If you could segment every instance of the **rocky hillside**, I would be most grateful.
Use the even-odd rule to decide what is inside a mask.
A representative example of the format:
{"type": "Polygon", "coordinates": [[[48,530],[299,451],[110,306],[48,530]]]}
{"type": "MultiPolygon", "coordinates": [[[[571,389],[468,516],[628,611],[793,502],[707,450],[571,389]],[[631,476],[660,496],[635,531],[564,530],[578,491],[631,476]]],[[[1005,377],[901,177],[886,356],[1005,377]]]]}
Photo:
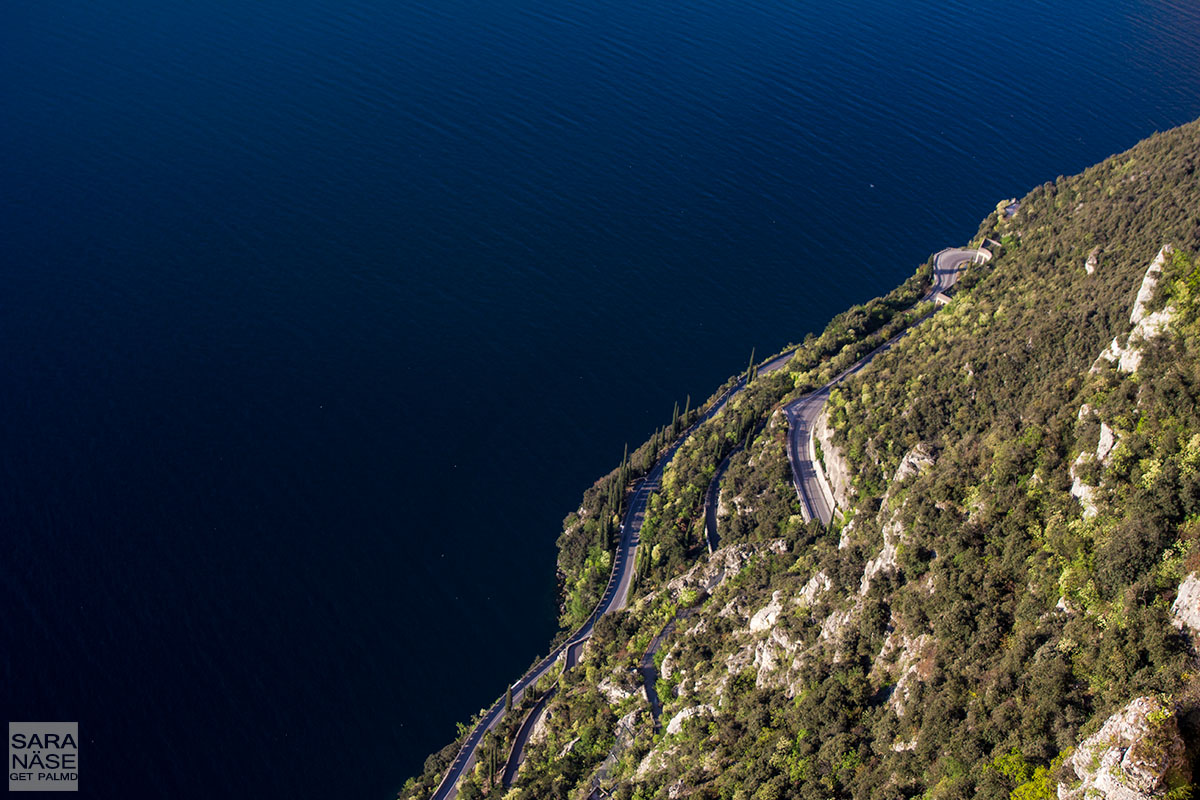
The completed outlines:
{"type": "MultiPolygon", "coordinates": [[[[481,770],[462,786],[462,797],[777,798],[1190,798],[1200,738],[1200,332],[1200,122],[1156,136],[1082,173],[1036,187],[1016,207],[1004,204],[983,222],[976,240],[995,254],[960,281],[952,301],[833,392],[820,427],[820,453],[833,475],[839,506],[830,530],[802,520],[790,478],[781,405],[814,388],[883,334],[919,318],[926,309],[845,317],[803,345],[785,370],[759,380],[679,451],[651,508],[637,603],[601,621],[579,667],[564,675],[511,789],[481,770]],[[699,501],[720,460],[732,453],[718,493],[721,548],[707,555],[699,501]],[[662,711],[647,699],[645,676],[650,674],[662,711]]],[[[427,782],[413,781],[402,796],[421,797],[427,782]]]]}

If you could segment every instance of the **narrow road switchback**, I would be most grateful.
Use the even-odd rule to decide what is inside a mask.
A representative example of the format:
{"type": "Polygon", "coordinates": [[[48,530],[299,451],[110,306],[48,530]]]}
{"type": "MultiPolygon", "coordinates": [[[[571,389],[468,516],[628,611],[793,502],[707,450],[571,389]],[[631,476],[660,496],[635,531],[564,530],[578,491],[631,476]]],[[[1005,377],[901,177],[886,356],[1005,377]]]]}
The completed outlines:
{"type": "MultiPolygon", "coordinates": [[[[867,366],[876,355],[887,350],[912,328],[902,332],[871,352],[823,386],[793,401],[784,407],[789,425],[787,451],[795,486],[805,520],[819,519],[826,527],[831,523],[835,506],[833,493],[816,458],[813,442],[813,427],[823,410],[832,388],[867,366]]],[[[941,304],[948,301],[946,294],[962,273],[967,263],[990,260],[991,255],[988,251],[973,249],[947,249],[935,254],[932,284],[930,290],[921,300],[941,304]]]]}
{"type": "MultiPolygon", "coordinates": [[[[731,398],[745,387],[744,376],[714,402],[676,441],[637,485],[622,521],[612,572],[605,591],[588,620],[568,638],[512,685],[513,702],[519,702],[529,687],[550,672],[559,658],[564,658],[564,670],[573,667],[580,656],[583,644],[592,634],[596,621],[606,613],[622,609],[627,605],[633,582],[639,538],[649,496],[660,488],[664,470],[680,447],[697,428],[723,410],[731,398]]],[[[457,797],[459,781],[474,765],[478,748],[487,732],[497,726],[505,714],[505,701],[502,696],[487,710],[465,741],[430,800],[452,800],[457,797]]],[[[540,714],[531,712],[518,730],[506,769],[505,779],[511,780],[524,757],[524,751],[530,730],[540,714]]],[[[778,369],[792,354],[785,353],[764,364],[759,370],[760,374],[778,369]]]]}

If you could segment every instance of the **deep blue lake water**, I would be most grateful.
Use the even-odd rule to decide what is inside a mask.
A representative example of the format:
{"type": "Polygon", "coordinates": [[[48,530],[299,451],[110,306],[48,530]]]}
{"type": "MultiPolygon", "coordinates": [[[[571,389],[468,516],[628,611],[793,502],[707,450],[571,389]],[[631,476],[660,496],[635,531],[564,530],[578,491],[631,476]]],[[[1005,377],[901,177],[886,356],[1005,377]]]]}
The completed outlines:
{"type": "Polygon", "coordinates": [[[846,3],[584,0],[75,1],[40,0],[0,10],[0,705],[7,720],[79,720],[82,797],[389,798],[455,728],[520,674],[555,631],[554,539],[584,488],[670,415],[673,401],[704,396],[748,360],[818,330],[840,309],[891,289],[937,248],[965,243],[995,203],[1200,115],[1200,10],[1185,0],[984,3],[880,0],[846,3]]]}

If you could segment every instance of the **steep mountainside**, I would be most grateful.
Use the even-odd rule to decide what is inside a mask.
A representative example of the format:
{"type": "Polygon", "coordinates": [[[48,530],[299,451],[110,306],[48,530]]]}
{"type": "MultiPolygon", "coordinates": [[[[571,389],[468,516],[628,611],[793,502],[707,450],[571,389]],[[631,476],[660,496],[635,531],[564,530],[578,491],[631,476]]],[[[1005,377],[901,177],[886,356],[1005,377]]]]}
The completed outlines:
{"type": "MultiPolygon", "coordinates": [[[[1195,655],[1200,625],[1200,226],[1200,121],[1154,137],[1074,177],[1038,186],[1015,206],[1004,203],[982,223],[976,242],[993,249],[991,262],[970,267],[949,304],[925,320],[929,304],[912,305],[929,282],[929,264],[893,294],[842,315],[819,337],[808,337],[784,370],[757,378],[727,409],[691,435],[667,470],[643,528],[635,603],[601,620],[579,666],[561,675],[511,789],[483,759],[459,797],[780,798],[1190,798],[1200,735],[1200,679],[1195,655]],[[786,455],[783,404],[810,390],[907,325],[911,332],[831,393],[818,453],[843,479],[831,529],[802,521],[786,455]],[[710,556],[704,545],[704,496],[717,467],[729,455],[716,495],[720,548],[710,556]],[[661,716],[642,685],[648,674],[661,716]]],[[[592,489],[562,535],[566,624],[584,612],[611,539],[614,472],[592,489]]],[[[449,758],[444,750],[400,796],[425,797],[449,758]]],[[[506,755],[513,722],[488,745],[506,755]]],[[[649,463],[662,445],[658,436],[637,452],[649,463]]]]}

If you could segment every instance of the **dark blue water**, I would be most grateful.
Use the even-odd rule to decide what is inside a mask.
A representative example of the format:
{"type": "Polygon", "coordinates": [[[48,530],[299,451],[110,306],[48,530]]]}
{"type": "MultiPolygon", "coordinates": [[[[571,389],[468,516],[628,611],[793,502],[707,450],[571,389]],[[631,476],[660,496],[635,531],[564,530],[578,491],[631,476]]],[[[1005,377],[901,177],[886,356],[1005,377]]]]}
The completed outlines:
{"type": "Polygon", "coordinates": [[[747,360],[820,328],[840,308],[891,289],[934,249],[964,243],[994,203],[1200,114],[1200,12],[1183,0],[1002,3],[551,0],[92,2],[6,3],[0,16],[0,709],[7,720],[79,720],[82,797],[388,797],[453,735],[454,723],[492,700],[543,648],[555,629],[554,538],[582,490],[690,395],[699,399],[747,360]]]}

